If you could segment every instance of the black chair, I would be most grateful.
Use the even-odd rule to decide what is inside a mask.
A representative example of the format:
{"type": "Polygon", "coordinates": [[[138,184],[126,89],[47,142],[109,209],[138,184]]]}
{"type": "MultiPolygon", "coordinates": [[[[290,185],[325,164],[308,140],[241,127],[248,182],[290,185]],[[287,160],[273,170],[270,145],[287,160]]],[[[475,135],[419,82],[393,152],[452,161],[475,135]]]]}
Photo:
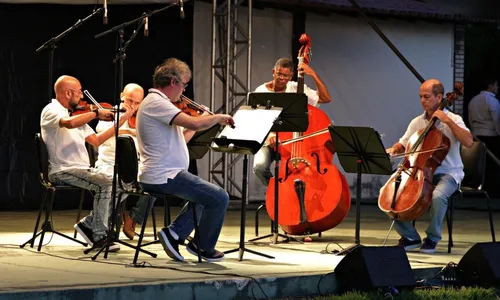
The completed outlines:
{"type": "Polygon", "coordinates": [[[464,168],[465,177],[462,181],[460,189],[455,192],[449,199],[448,208],[449,221],[448,222],[449,239],[448,246],[448,253],[451,253],[451,247],[453,247],[452,230],[453,232],[453,222],[454,202],[456,198],[461,199],[465,196],[481,196],[486,197],[489,217],[490,229],[493,242],[496,242],[492,212],[489,195],[486,191],[481,189],[484,183],[487,150],[485,144],[479,141],[474,141],[473,146],[469,148],[462,146],[460,152],[464,168]]]}
{"type": "Polygon", "coordinates": [[[40,235],[39,245],[37,250],[41,251],[44,237],[46,232],[51,232],[78,243],[87,246],[87,243],[83,242],[59,232],[53,229],[51,221],[52,217],[52,212],[53,204],[56,192],[62,190],[80,190],[81,192],[80,202],[82,202],[84,197],[85,189],[77,187],[64,185],[56,185],[51,182],[48,177],[48,166],[49,166],[47,149],[39,132],[35,136],[35,140],[37,151],[40,175],[40,181],[44,188],[43,197],[34,229],[32,238],[20,246],[22,249],[26,244],[30,243],[30,247],[33,248],[35,240],[40,235]],[[42,213],[45,209],[45,221],[41,226],[41,230],[37,233],[42,213]]]}
{"type": "MultiPolygon", "coordinates": [[[[140,187],[137,181],[138,170],[137,153],[134,141],[133,141],[132,137],[123,135],[118,137],[117,144],[118,153],[117,157],[118,175],[118,180],[122,192],[119,193],[118,198],[119,204],[124,194],[131,195],[145,196],[149,197],[148,207],[145,213],[138,242],[136,247],[122,241],[119,241],[120,243],[136,249],[133,264],[136,264],[138,259],[139,251],[146,253],[154,257],[157,255],[142,249],[144,247],[153,244],[159,243],[159,240],[155,240],[151,242],[143,244],[142,243],[149,213],[152,211],[154,200],[159,197],[163,197],[168,198],[169,194],[149,193],[144,192],[140,187]],[[123,183],[127,186],[126,188],[123,183]]],[[[191,202],[189,202],[193,211],[195,234],[198,238],[197,243],[199,245],[198,225],[197,221],[195,205],[191,202]]],[[[198,246],[198,262],[201,262],[201,250],[198,246]]],[[[120,235],[118,230],[116,236],[120,235]]],[[[153,225],[155,221],[153,220],[153,225]]]]}

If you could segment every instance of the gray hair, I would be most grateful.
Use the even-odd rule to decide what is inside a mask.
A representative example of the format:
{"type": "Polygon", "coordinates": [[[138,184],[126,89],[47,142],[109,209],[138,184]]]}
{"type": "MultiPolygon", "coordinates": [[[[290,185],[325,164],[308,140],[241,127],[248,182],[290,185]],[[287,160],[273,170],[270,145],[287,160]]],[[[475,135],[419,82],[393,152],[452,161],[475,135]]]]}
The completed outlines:
{"type": "Polygon", "coordinates": [[[293,61],[288,58],[280,58],[275,64],[274,69],[277,70],[280,68],[287,68],[291,70],[292,72],[294,69],[293,61]]]}
{"type": "Polygon", "coordinates": [[[156,67],[154,72],[153,79],[153,87],[158,88],[163,88],[171,84],[174,80],[177,82],[182,82],[183,78],[187,77],[191,79],[192,74],[190,69],[188,65],[184,62],[175,58],[169,58],[160,65],[156,67]]]}
{"type": "Polygon", "coordinates": [[[438,96],[440,94],[444,96],[445,90],[443,84],[439,82],[440,83],[434,83],[432,86],[432,91],[434,95],[434,96],[438,96]]]}

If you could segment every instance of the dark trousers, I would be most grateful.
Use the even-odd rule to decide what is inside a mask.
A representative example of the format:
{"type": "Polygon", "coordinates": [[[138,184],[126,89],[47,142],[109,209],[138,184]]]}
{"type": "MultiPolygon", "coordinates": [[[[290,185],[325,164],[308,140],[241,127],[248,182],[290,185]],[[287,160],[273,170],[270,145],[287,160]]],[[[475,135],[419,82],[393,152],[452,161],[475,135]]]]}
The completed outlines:
{"type": "MultiPolygon", "coordinates": [[[[485,181],[484,188],[492,198],[500,198],[500,186],[498,183],[500,176],[500,166],[488,155],[486,159],[485,181]]],[[[478,139],[482,141],[491,152],[500,160],[500,136],[477,136],[478,139]]]]}

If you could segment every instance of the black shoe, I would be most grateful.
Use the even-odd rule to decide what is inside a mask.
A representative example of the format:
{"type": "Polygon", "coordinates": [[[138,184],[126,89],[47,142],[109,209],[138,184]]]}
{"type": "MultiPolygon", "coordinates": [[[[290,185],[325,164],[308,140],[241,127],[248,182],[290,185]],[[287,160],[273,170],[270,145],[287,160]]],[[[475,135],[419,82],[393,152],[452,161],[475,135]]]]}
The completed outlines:
{"type": "Polygon", "coordinates": [[[406,251],[418,248],[421,246],[422,242],[421,240],[414,240],[412,241],[406,238],[403,237],[399,240],[398,245],[399,246],[404,247],[404,248],[406,251]]]}
{"type": "Polygon", "coordinates": [[[430,253],[434,253],[436,249],[437,243],[433,241],[428,238],[425,238],[423,243],[420,249],[420,252],[432,254],[430,253]]]}
{"type": "MultiPolygon", "coordinates": [[[[220,261],[224,259],[224,253],[215,249],[212,253],[208,253],[203,250],[200,251],[201,257],[208,262],[216,262],[220,261]]],[[[186,246],[186,250],[191,254],[195,256],[198,256],[197,247],[193,242],[189,242],[186,246]]]]}
{"type": "MultiPolygon", "coordinates": [[[[103,237],[94,243],[93,250],[98,250],[106,246],[107,238],[107,236],[105,236],[103,237]]],[[[113,242],[111,242],[109,246],[109,248],[108,252],[118,252],[120,249],[120,245],[113,242]]]]}
{"type": "Polygon", "coordinates": [[[180,254],[179,249],[179,241],[173,238],[168,228],[163,228],[158,232],[158,236],[161,243],[167,255],[171,258],[178,261],[184,261],[184,257],[180,254]]]}
{"type": "Polygon", "coordinates": [[[75,230],[83,237],[86,242],[87,242],[88,246],[92,247],[95,242],[93,238],[93,233],[91,229],[85,226],[80,222],[79,222],[74,225],[75,230]]]}

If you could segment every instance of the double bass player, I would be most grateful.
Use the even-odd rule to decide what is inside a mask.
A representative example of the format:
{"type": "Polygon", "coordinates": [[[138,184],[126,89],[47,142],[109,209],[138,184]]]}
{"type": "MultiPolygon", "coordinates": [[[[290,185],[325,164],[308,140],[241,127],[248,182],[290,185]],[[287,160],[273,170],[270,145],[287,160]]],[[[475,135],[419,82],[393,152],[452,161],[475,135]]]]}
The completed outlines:
{"type": "Polygon", "coordinates": [[[418,116],[411,121],[405,133],[401,139],[390,148],[386,149],[387,153],[391,155],[403,153],[411,149],[404,149],[413,135],[419,130],[425,128],[432,118],[436,117],[439,121],[435,125],[440,132],[449,138],[450,143],[448,152],[441,164],[435,171],[432,179],[434,187],[432,194],[432,201],[429,211],[431,219],[425,232],[426,236],[423,241],[418,233],[410,221],[402,221],[396,220],[394,225],[396,230],[401,237],[398,244],[406,250],[415,249],[420,247],[420,252],[429,253],[434,253],[437,245],[441,238],[442,225],[443,223],[448,204],[448,198],[459,188],[460,184],[464,177],[463,165],[460,154],[460,143],[469,149],[473,143],[473,137],[460,116],[451,112],[446,109],[438,110],[440,104],[443,99],[444,91],[443,85],[437,79],[429,79],[422,84],[419,91],[420,102],[425,113],[418,116]]]}

